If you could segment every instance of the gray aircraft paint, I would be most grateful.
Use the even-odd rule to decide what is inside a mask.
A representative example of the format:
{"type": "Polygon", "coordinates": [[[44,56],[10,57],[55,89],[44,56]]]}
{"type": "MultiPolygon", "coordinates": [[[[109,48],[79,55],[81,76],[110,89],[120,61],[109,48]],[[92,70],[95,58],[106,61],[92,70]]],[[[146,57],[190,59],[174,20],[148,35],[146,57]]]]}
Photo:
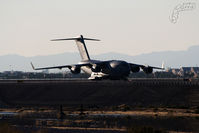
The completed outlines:
{"type": "Polygon", "coordinates": [[[79,51],[80,55],[83,61],[84,60],[90,60],[90,59],[86,46],[82,35],[81,34],[80,39],[75,40],[79,51]]]}
{"type": "Polygon", "coordinates": [[[71,65],[57,66],[53,67],[35,68],[34,67],[32,63],[31,64],[34,70],[51,69],[59,68],[60,69],[67,67],[68,68],[72,71],[71,72],[75,74],[80,73],[81,70],[90,75],[89,79],[126,79],[132,70],[132,72],[138,72],[140,71],[140,67],[145,73],[152,73],[153,69],[163,69],[163,68],[148,66],[141,65],[132,63],[127,63],[126,61],[118,60],[98,61],[100,60],[91,60],[88,53],[84,40],[99,41],[98,39],[84,38],[81,34],[80,37],[73,38],[59,39],[51,40],[54,41],[71,40],[75,40],[81,57],[82,59],[82,61],[77,64],[71,65]]]}

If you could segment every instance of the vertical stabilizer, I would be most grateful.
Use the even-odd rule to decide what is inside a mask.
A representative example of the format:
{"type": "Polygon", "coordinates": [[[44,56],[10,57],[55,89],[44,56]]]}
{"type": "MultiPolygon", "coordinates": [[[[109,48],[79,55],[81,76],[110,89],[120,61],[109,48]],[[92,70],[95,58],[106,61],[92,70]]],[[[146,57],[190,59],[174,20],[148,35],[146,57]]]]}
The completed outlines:
{"type": "Polygon", "coordinates": [[[84,60],[90,60],[90,59],[87,48],[86,47],[83,36],[81,34],[80,39],[79,37],[76,41],[76,44],[78,48],[80,55],[83,61],[84,60]]]}
{"type": "Polygon", "coordinates": [[[51,41],[55,41],[70,40],[75,40],[79,51],[80,55],[83,61],[84,60],[90,60],[90,58],[86,47],[85,42],[84,40],[97,41],[101,41],[97,39],[85,38],[81,35],[80,36],[80,37],[73,38],[59,39],[55,39],[51,41]]]}

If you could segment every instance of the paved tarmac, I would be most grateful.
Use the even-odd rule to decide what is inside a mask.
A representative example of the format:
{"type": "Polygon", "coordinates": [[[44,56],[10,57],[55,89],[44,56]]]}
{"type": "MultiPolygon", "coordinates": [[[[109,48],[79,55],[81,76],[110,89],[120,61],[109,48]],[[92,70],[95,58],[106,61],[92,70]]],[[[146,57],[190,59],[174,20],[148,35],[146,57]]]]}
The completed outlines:
{"type": "Polygon", "coordinates": [[[92,106],[115,106],[123,104],[134,106],[179,106],[199,106],[199,84],[198,80],[182,79],[129,79],[129,81],[108,80],[96,81],[92,81],[85,79],[74,79],[76,80],[68,79],[64,80],[62,79],[58,79],[54,80],[0,80],[0,103],[2,103],[14,106],[50,106],[57,105],[78,106],[82,104],[92,106]]]}

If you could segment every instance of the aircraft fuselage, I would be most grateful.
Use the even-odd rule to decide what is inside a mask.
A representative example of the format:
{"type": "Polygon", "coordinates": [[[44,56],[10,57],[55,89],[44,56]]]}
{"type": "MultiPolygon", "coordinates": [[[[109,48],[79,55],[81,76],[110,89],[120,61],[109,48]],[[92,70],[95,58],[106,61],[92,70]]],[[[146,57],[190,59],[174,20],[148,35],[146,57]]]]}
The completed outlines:
{"type": "MultiPolygon", "coordinates": [[[[85,72],[86,73],[91,75],[90,79],[103,78],[103,79],[107,78],[112,79],[125,79],[129,75],[131,70],[129,64],[127,62],[120,60],[108,60],[110,61],[106,61],[100,65],[94,66],[96,67],[91,67],[87,66],[81,67],[81,70],[85,72]]],[[[92,60],[88,60],[90,61],[83,61],[78,64],[89,63],[94,64],[99,63],[102,61],[92,60]]]]}
{"type": "Polygon", "coordinates": [[[125,79],[129,76],[130,72],[131,72],[135,73],[140,71],[141,68],[145,73],[149,74],[153,72],[153,69],[163,69],[163,66],[162,68],[150,66],[140,65],[141,64],[127,63],[126,61],[118,60],[101,61],[97,60],[91,60],[86,47],[84,40],[99,41],[98,39],[86,38],[84,38],[81,34],[80,37],[71,38],[61,39],[55,39],[51,41],[73,40],[75,40],[77,46],[81,57],[82,59],[82,61],[77,64],[69,65],[56,66],[52,67],[35,68],[31,62],[32,67],[34,70],[53,69],[57,68],[60,69],[65,68],[69,68],[73,74],[78,74],[82,71],[81,70],[90,75],[89,79],[125,79]]]}

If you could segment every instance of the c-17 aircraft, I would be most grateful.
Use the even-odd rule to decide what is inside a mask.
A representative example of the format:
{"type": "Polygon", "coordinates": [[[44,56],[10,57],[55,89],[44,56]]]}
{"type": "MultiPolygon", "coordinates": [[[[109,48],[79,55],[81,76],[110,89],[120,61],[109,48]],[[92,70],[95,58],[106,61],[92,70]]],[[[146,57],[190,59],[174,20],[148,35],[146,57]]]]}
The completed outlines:
{"type": "Polygon", "coordinates": [[[65,68],[69,68],[72,74],[78,74],[82,71],[81,70],[90,75],[89,79],[93,80],[108,79],[114,80],[127,79],[130,73],[131,72],[135,73],[140,71],[141,68],[146,74],[149,74],[153,72],[153,69],[159,69],[163,70],[164,69],[162,65],[162,68],[150,66],[141,65],[139,64],[129,63],[125,61],[121,60],[110,60],[106,61],[94,60],[90,59],[90,57],[87,50],[85,42],[85,40],[96,41],[101,41],[97,39],[85,38],[81,35],[80,36],[80,37],[71,38],[61,39],[55,39],[50,41],[76,40],[74,41],[76,42],[81,58],[83,59],[77,64],[67,65],[50,67],[36,68],[34,67],[32,63],[31,64],[33,69],[35,70],[52,69],[56,69],[56,68],[60,69],[65,68]]]}

